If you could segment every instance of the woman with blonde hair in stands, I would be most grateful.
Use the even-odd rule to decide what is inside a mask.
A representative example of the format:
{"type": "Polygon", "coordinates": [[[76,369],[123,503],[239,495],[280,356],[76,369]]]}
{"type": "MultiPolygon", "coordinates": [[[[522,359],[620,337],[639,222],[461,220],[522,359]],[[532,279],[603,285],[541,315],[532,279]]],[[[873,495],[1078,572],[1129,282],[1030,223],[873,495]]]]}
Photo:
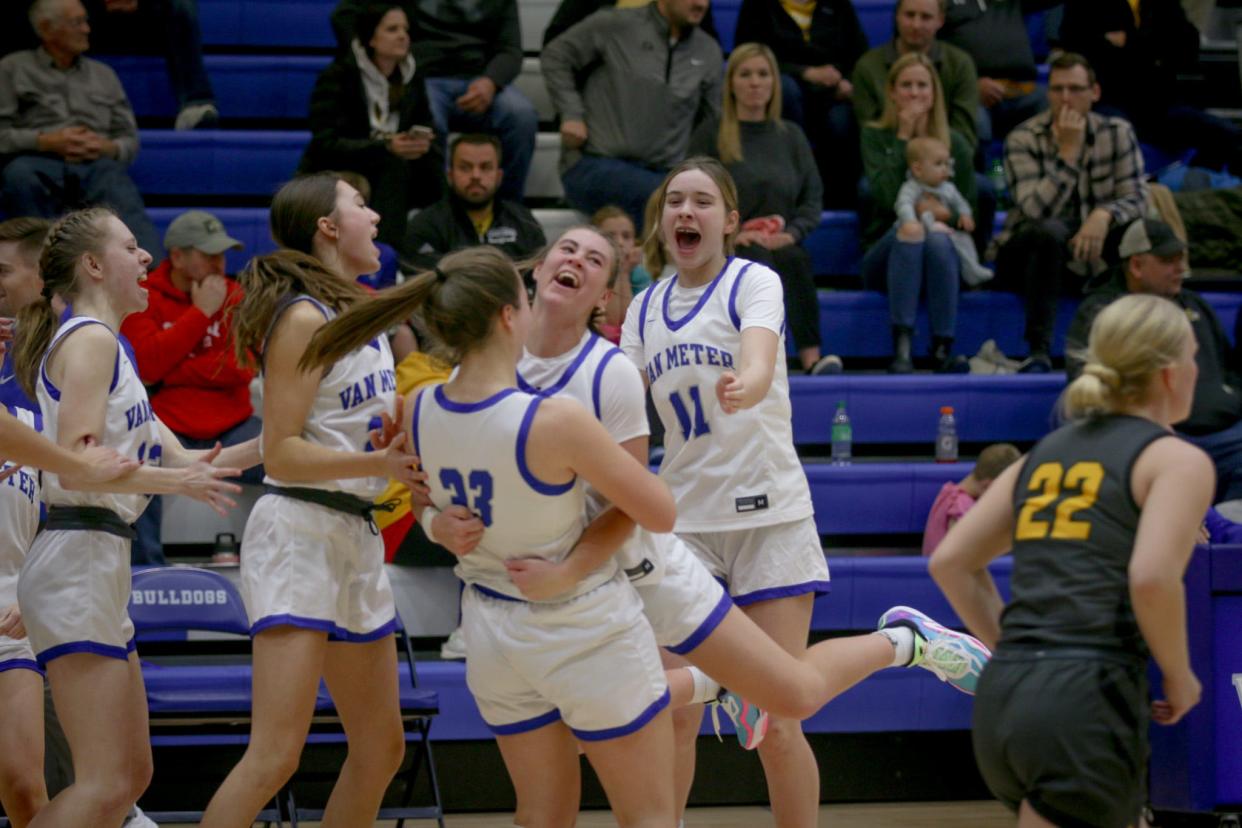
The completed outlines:
{"type": "Polygon", "coordinates": [[[356,279],[378,269],[377,214],[368,208],[358,191],[335,175],[318,173],[294,179],[278,190],[271,207],[271,233],[282,250],[253,259],[239,276],[246,297],[235,310],[233,329],[238,361],[261,369],[263,388],[263,453],[267,490],[251,510],[243,540],[241,588],[252,627],[253,647],[252,727],[246,752],[211,800],[201,825],[216,828],[248,826],[296,770],[316,705],[320,680],[325,681],[346,734],[349,750],[326,806],[323,825],[347,828],[373,823],[385,792],[404,755],[404,731],[399,708],[396,654],[391,638],[396,622],[392,591],[384,567],[383,543],[371,518],[374,501],[391,478],[416,488],[422,478],[414,471],[417,462],[391,424],[400,413],[392,354],[383,334],[344,354],[332,365],[305,372],[297,366],[310,339],[332,319],[367,295],[356,279]]]}
{"type": "Polygon", "coordinates": [[[1071,422],[1040,441],[1027,456],[1002,473],[974,507],[948,533],[932,556],[930,571],[966,625],[996,652],[979,682],[974,708],[973,737],[977,763],[992,793],[1017,814],[1021,828],[1070,824],[1120,828],[1138,824],[1145,800],[1148,724],[1174,724],[1200,700],[1200,685],[1190,666],[1182,578],[1215,487],[1209,456],[1171,431],[1191,410],[1197,373],[1196,341],[1184,311],[1163,297],[1135,294],[1118,299],[1098,314],[1090,333],[1083,372],[1063,393],[1063,407],[1071,422]],[[1011,601],[1005,606],[986,567],[995,557],[1012,550],[1011,601]],[[1160,666],[1164,698],[1150,703],[1147,679],[1149,656],[1160,666]]]}
{"type": "Polygon", "coordinates": [[[803,370],[811,374],[839,373],[842,366],[838,356],[821,357],[818,301],[811,258],[801,242],[820,225],[824,189],[811,147],[799,125],[781,118],[781,86],[779,68],[770,48],[760,43],[742,43],[731,52],[726,68],[721,117],[704,121],[692,135],[689,153],[718,158],[730,173],[737,187],[742,226],[734,241],[739,256],[762,263],[776,271],[782,280],[789,327],[803,370]]]}
{"type": "MultiPolygon", "coordinates": [[[[896,224],[895,202],[907,175],[906,143],[915,137],[935,137],[951,150],[954,183],[963,197],[974,206],[976,190],[972,147],[967,139],[949,128],[945,101],[938,74],[930,59],[920,53],[908,53],[897,59],[887,74],[885,107],[879,119],[863,126],[861,134],[862,159],[873,207],[861,231],[865,251],[861,267],[864,286],[888,294],[894,353],[889,369],[892,374],[913,372],[912,342],[921,292],[926,292],[932,336],[932,359],[937,371],[959,372],[967,367],[953,353],[960,282],[960,264],[948,232],[928,231],[919,223],[896,224]]],[[[930,210],[936,221],[948,226],[958,226],[958,217],[936,199],[924,198],[915,207],[916,216],[930,210]]]]}

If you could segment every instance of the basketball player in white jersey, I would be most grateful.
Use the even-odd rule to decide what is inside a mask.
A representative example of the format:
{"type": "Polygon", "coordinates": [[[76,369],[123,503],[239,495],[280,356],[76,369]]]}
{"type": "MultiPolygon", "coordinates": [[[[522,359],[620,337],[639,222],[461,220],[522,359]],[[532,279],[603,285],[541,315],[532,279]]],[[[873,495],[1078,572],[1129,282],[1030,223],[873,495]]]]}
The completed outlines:
{"type": "MultiPolygon", "coordinates": [[[[657,192],[659,227],[648,243],[663,246],[678,273],[649,287],[632,302],[623,326],[622,349],[645,376],[666,431],[661,476],[674,492],[679,508],[676,531],[713,573],[725,581],[735,603],[774,640],[800,660],[805,656],[814,594],[828,590],[828,572],[813,517],[809,487],[793,445],[784,351],[784,311],[780,277],[765,266],[729,256],[738,225],[736,188],[724,168],[712,159],[694,158],[674,167],[657,192]]],[[[873,636],[858,641],[845,660],[857,669],[848,685],[885,666],[921,664],[969,693],[988,652],[973,639],[936,628],[930,639],[904,623],[902,630],[888,630],[892,646],[885,652],[873,636]]],[[[804,828],[817,822],[820,773],[797,718],[773,716],[767,737],[759,748],[776,824],[785,828],[804,828]]],[[[697,734],[697,717],[685,716],[678,723],[678,737],[688,742],[697,734]]]]}
{"type": "Polygon", "coordinates": [[[633,587],[611,559],[554,601],[527,602],[508,575],[507,561],[534,556],[558,561],[575,545],[585,523],[585,481],[641,526],[657,531],[671,530],[675,513],[667,487],[616,444],[594,418],[575,402],[530,395],[515,388],[515,370],[531,321],[523,282],[510,261],[493,248],[482,247],[447,255],[435,269],[351,309],[321,331],[306,352],[308,365],[329,364],[346,350],[420,308],[424,322],[460,359],[459,370],[447,384],[423,389],[407,402],[410,433],[429,480],[433,506],[465,505],[477,514],[485,528],[479,546],[460,560],[457,573],[465,583],[462,627],[467,646],[467,680],[484,720],[495,735],[517,794],[516,825],[569,827],[576,820],[576,799],[567,810],[562,792],[578,783],[577,742],[581,742],[603,785],[620,826],[667,828],[673,824],[672,747],[667,685],[652,632],[633,587]]]}
{"type": "MultiPolygon", "coordinates": [[[[735,606],[699,560],[674,535],[644,533],[617,552],[633,523],[616,509],[602,513],[608,503],[588,488],[588,512],[596,521],[567,557],[555,562],[538,557],[507,560],[508,575],[529,600],[549,600],[570,593],[580,580],[605,565],[614,552],[639,593],[659,643],[706,670],[712,677],[785,715],[800,719],[813,714],[833,697],[893,660],[893,644],[877,635],[835,639],[810,648],[799,661],[782,649],[735,606]]],[[[540,394],[575,399],[599,419],[614,439],[640,463],[647,457],[647,426],[641,377],[617,349],[588,328],[595,311],[608,303],[609,287],[616,278],[616,253],[611,243],[592,227],[570,228],[553,243],[533,271],[537,289],[531,326],[518,367],[518,386],[540,394]]],[[[714,698],[720,687],[694,668],[668,670],[672,707],[714,698]]],[[[443,530],[451,552],[469,556],[479,538],[463,523],[428,507],[421,520],[443,530]]],[[[577,808],[577,785],[562,788],[566,810],[577,808]]]]}
{"type": "Polygon", "coordinates": [[[31,649],[47,676],[73,756],[75,780],[38,813],[31,825],[118,825],[150,781],[151,765],[145,694],[128,618],[130,526],[153,493],[187,494],[223,512],[238,486],[222,481],[258,460],[256,445],[242,445],[228,451],[187,452],[153,415],[146,392],[115,334],[124,316],[146,308],[146,291],[141,287],[150,258],[119,219],[104,207],[70,213],[52,226],[41,257],[42,295],[19,312],[14,362],[17,377],[27,395],[38,399],[46,435],[63,447],[79,451],[95,443],[107,446],[143,464],[109,483],[92,485],[72,475],[46,475],[42,489],[48,506],[47,529],[35,539],[26,556],[18,580],[18,601],[31,649]],[[72,304],[77,315],[58,325],[50,300],[55,293],[72,304]]]}
{"type": "Polygon", "coordinates": [[[213,796],[201,825],[247,827],[296,770],[314,710],[320,679],[325,680],[348,737],[349,752],[326,807],[322,825],[343,828],[370,824],[404,755],[404,729],[400,717],[395,646],[395,606],[384,563],[382,542],[371,518],[374,497],[385,489],[389,476],[413,485],[415,457],[403,450],[404,436],[389,442],[378,433],[396,412],[396,384],[392,356],[383,334],[348,353],[327,369],[302,371],[296,366],[313,334],[338,313],[365,295],[356,278],[379,269],[379,253],[374,241],[379,218],[353,187],[326,173],[296,178],[277,192],[271,207],[272,234],[283,250],[253,259],[239,276],[246,295],[232,324],[239,363],[253,364],[257,353],[263,381],[263,452],[267,489],[249,515],[243,541],[241,584],[253,635],[252,731],[246,753],[213,796]]]}

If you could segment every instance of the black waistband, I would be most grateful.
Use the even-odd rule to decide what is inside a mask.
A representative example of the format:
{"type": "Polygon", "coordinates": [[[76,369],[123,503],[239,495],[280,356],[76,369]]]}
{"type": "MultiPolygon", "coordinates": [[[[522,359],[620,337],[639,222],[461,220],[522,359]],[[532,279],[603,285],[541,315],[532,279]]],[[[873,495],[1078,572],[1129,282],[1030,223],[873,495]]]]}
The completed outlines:
{"type": "Polygon", "coordinates": [[[46,531],[61,531],[70,530],[103,532],[131,540],[136,539],[137,535],[134,529],[111,510],[103,507],[89,506],[51,506],[48,510],[48,515],[45,527],[46,531]]]}
{"type": "Polygon", "coordinates": [[[380,533],[372,517],[375,511],[393,512],[399,503],[395,500],[377,503],[343,492],[305,487],[285,487],[266,484],[264,489],[267,493],[307,502],[347,514],[363,518],[368,521],[373,534],[380,533]]]}
{"type": "Polygon", "coordinates": [[[1038,660],[1057,659],[1090,660],[1104,660],[1139,668],[1145,668],[1147,659],[1142,655],[1121,649],[1108,647],[1070,646],[1050,646],[1030,644],[1004,644],[999,646],[993,655],[992,660],[1013,662],[1022,661],[1026,662],[1038,660]]]}

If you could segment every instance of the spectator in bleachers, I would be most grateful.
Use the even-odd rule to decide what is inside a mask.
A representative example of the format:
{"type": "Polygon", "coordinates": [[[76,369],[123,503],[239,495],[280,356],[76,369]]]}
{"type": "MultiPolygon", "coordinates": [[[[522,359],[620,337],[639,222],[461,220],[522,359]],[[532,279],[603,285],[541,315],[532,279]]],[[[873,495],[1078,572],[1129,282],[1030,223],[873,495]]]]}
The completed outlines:
{"type": "Polygon", "coordinates": [[[726,66],[721,118],[704,121],[693,133],[689,151],[691,155],[707,155],[722,161],[737,186],[741,229],[734,241],[736,255],[766,264],[778,273],[784,286],[784,299],[789,326],[803,369],[809,373],[839,372],[842,364],[837,356],[821,357],[818,303],[811,257],[800,242],[819,225],[822,207],[822,184],[807,138],[795,123],[781,119],[781,86],[776,58],[766,45],[746,42],[735,47],[726,66]]]}
{"type": "Polygon", "coordinates": [[[1085,350],[1092,322],[1102,309],[1120,297],[1136,292],[1163,296],[1185,310],[1199,347],[1195,357],[1198,371],[1190,417],[1176,425],[1176,431],[1208,453],[1217,468],[1217,485],[1214,503],[1242,498],[1242,379],[1236,372],[1236,359],[1222,326],[1211,305],[1197,293],[1182,286],[1188,273],[1186,245],[1168,224],[1158,220],[1142,218],[1125,225],[1119,246],[1120,263],[1111,268],[1105,281],[1082,300],[1067,335],[1067,380],[1073,381],[1082,371],[1081,352],[1085,350]]]}
{"type": "Polygon", "coordinates": [[[320,74],[311,97],[309,117],[312,137],[300,164],[300,171],[348,170],[364,175],[371,193],[369,203],[381,215],[378,240],[399,248],[404,239],[409,209],[425,207],[439,199],[442,185],[443,154],[434,140],[433,121],[424,80],[411,53],[408,19],[400,4],[387,1],[363,9],[355,19],[355,36],[349,52],[339,56],[320,74]]]}
{"type": "Polygon", "coordinates": [[[633,297],[651,284],[651,276],[642,264],[643,252],[634,223],[627,212],[614,205],[608,205],[596,211],[591,218],[591,224],[616,246],[619,253],[618,276],[604,309],[603,318],[597,326],[601,334],[614,343],[619,343],[622,324],[633,297]]]}
{"type": "MultiPolygon", "coordinates": [[[[204,67],[198,16],[197,0],[83,0],[90,23],[94,52],[105,54],[160,54],[165,59],[170,85],[179,107],[174,126],[180,131],[214,126],[219,116],[210,82],[204,67]]],[[[30,0],[8,0],[0,17],[0,54],[36,47],[40,41],[27,18],[28,9],[34,5],[30,0]]]]}
{"type": "Polygon", "coordinates": [[[1080,54],[1064,53],[1051,62],[1048,92],[1050,109],[1013,129],[1005,143],[1005,170],[1014,205],[1008,213],[1005,227],[996,239],[996,287],[1024,295],[1026,315],[1025,337],[1031,352],[1021,371],[1046,372],[1052,367],[1049,356],[1058,300],[1061,295],[1081,295],[1085,280],[1105,269],[1122,228],[1142,214],[1149,200],[1143,161],[1133,129],[1127,121],[1094,113],[1091,109],[1100,96],[1100,86],[1089,63],[1080,54]]]}
{"type": "Polygon", "coordinates": [[[930,556],[952,526],[963,517],[1003,471],[1020,457],[1020,451],[1011,443],[998,443],[987,446],[981,453],[971,473],[958,482],[949,481],[942,486],[931,508],[925,525],[922,548],[922,555],[930,556]]]}
{"type": "Polygon", "coordinates": [[[133,112],[116,74],[108,66],[84,56],[89,46],[90,29],[85,9],[78,0],[39,0],[30,9],[30,22],[40,32],[41,47],[13,53],[0,60],[0,159],[4,160],[2,209],[10,216],[54,217],[83,205],[108,204],[134,233],[140,246],[155,254],[160,251],[158,234],[146,214],[142,198],[125,168],[138,153],[138,137],[133,112]]]}
{"type": "Polygon", "coordinates": [[[973,0],[949,4],[939,38],[967,52],[973,59],[978,77],[977,84],[980,106],[978,123],[980,143],[1002,139],[1017,125],[1047,108],[1046,92],[1036,84],[1037,68],[1025,16],[1060,5],[1064,0],[973,0]]]}
{"type": "Polygon", "coordinates": [[[742,0],[737,25],[737,42],[759,42],[771,48],[779,65],[783,115],[803,128],[809,138],[824,186],[824,207],[850,209],[854,208],[861,168],[858,140],[859,130],[851,102],[853,87],[850,77],[858,60],[868,49],[868,41],[850,0],[742,0]]]}
{"type": "MultiPolygon", "coordinates": [[[[150,389],[151,405],[161,422],[168,426],[188,449],[208,449],[220,442],[229,447],[258,436],[262,427],[251,406],[250,385],[254,373],[239,366],[235,358],[228,314],[242,299],[241,287],[225,274],[225,251],[242,248],[242,243],[229,236],[220,220],[210,213],[194,210],[179,215],[169,226],[163,240],[169,256],[151,272],[145,285],[148,292],[148,309],[125,318],[120,331],[132,344],[139,376],[150,389]]],[[[139,532],[130,552],[133,564],[166,564],[160,541],[161,497],[154,497],[134,528],[139,532]]],[[[257,484],[262,481],[262,467],[253,467],[242,475],[243,482],[257,484]]]]}
{"type": "MultiPolygon", "coordinates": [[[[644,6],[654,0],[561,0],[552,18],[545,27],[542,38],[542,45],[545,46],[569,28],[599,10],[615,6],[622,8],[644,6]]],[[[699,25],[702,30],[720,43],[720,38],[715,28],[711,9],[709,4],[699,25]]]]}
{"type": "Polygon", "coordinates": [[[481,244],[493,245],[516,260],[532,255],[546,244],[542,228],[529,209],[519,202],[505,199],[499,195],[503,179],[501,143],[494,135],[464,134],[455,137],[450,146],[447,179],[449,188],[442,199],[420,212],[409,224],[401,253],[402,271],[430,270],[443,254],[481,244]]]}
{"type": "Polygon", "coordinates": [[[937,34],[944,24],[946,0],[898,0],[895,10],[895,36],[890,42],[869,50],[859,60],[852,75],[854,108],[859,124],[866,124],[880,117],[888,102],[887,81],[891,67],[903,55],[913,53],[925,55],[931,62],[937,72],[947,107],[948,126],[967,140],[973,152],[977,144],[977,118],[979,103],[977,75],[974,62],[970,55],[958,47],[937,39],[937,34]]]}
{"type": "Polygon", "coordinates": [[[716,41],[698,28],[708,6],[707,0],[656,0],[641,8],[606,8],[579,22],[547,45],[541,56],[541,66],[552,101],[561,118],[562,152],[560,170],[567,198],[574,207],[588,214],[613,203],[628,211],[636,226],[641,225],[647,197],[659,186],[669,168],[684,159],[692,130],[707,116],[719,113],[722,53],[716,41]]]}
{"type": "MultiPolygon", "coordinates": [[[[961,265],[948,233],[926,231],[921,223],[897,224],[894,204],[907,175],[906,144],[914,138],[932,137],[949,146],[954,165],[953,182],[966,201],[974,203],[976,178],[971,164],[973,149],[966,138],[949,125],[946,102],[932,61],[919,51],[902,55],[891,67],[886,84],[886,104],[881,117],[862,126],[861,142],[864,170],[876,205],[863,231],[864,255],[861,268],[864,287],[888,293],[895,355],[888,369],[893,373],[910,373],[913,369],[911,349],[920,293],[925,290],[933,339],[932,355],[936,371],[961,371],[965,361],[953,355],[961,265]]],[[[924,196],[916,203],[915,215],[930,211],[937,221],[953,225],[958,218],[940,201],[924,196]]]]}
{"type": "Polygon", "coordinates": [[[1102,90],[1097,110],[1129,119],[1140,140],[1174,152],[1196,149],[1195,165],[1217,168],[1227,165],[1236,173],[1242,170],[1242,128],[1184,102],[1184,94],[1179,94],[1176,74],[1198,70],[1200,35],[1187,17],[1179,0],[1070,0],[1066,5],[1060,32],[1060,44],[1066,49],[1084,55],[1096,71],[1102,90]]]}
{"type": "MultiPolygon", "coordinates": [[[[533,155],[539,119],[532,103],[512,83],[521,71],[522,51],[517,0],[479,0],[475,2],[401,3],[408,17],[418,71],[425,79],[435,130],[441,140],[451,132],[486,132],[498,135],[503,149],[505,175],[501,191],[504,198],[521,200],[533,155]]],[[[342,0],[332,17],[338,38],[347,38],[341,47],[345,49],[356,35],[356,19],[373,0],[342,0]]]]}

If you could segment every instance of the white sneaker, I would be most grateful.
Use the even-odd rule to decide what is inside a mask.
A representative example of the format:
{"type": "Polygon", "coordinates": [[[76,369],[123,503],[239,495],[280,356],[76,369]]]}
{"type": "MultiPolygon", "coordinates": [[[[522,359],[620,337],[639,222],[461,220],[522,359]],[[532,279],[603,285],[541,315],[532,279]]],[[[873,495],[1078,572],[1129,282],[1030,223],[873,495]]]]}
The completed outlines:
{"type": "Polygon", "coordinates": [[[446,660],[464,660],[466,657],[466,649],[464,639],[461,628],[457,627],[450,635],[441,647],[440,654],[441,659],[446,660]]]}
{"type": "Polygon", "coordinates": [[[184,131],[215,126],[219,118],[219,113],[215,104],[211,102],[204,102],[185,106],[178,114],[174,124],[174,130],[184,131]]]}
{"type": "Polygon", "coordinates": [[[121,828],[158,828],[158,824],[145,815],[139,807],[134,805],[129,815],[123,824],[121,828]]]}

